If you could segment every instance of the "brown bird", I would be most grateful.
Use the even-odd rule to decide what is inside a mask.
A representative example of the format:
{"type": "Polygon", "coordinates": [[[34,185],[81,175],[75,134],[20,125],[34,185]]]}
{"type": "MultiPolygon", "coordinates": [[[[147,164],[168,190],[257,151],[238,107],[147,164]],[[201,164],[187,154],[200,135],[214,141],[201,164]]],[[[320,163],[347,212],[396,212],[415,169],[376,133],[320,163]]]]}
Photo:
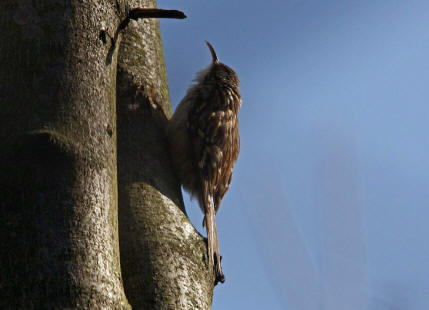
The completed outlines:
{"type": "Polygon", "coordinates": [[[212,63],[205,69],[198,73],[194,84],[188,89],[187,93],[178,106],[168,125],[168,131],[171,147],[174,169],[184,189],[199,201],[199,205],[204,214],[203,226],[207,227],[208,253],[208,268],[214,268],[215,276],[215,282],[224,282],[215,219],[215,215],[219,208],[221,201],[228,189],[230,184],[234,165],[239,153],[240,141],[238,126],[238,114],[241,103],[241,96],[239,92],[239,80],[237,74],[229,67],[219,61],[215,52],[210,43],[206,42],[212,56],[212,63]]]}

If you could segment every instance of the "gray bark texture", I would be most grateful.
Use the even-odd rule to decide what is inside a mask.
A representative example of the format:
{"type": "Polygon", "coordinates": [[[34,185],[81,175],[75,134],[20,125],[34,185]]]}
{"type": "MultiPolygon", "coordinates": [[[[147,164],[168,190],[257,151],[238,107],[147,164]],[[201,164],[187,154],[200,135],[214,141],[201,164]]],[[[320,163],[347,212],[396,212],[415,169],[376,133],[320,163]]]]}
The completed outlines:
{"type": "Polygon", "coordinates": [[[170,167],[170,156],[165,131],[166,120],[157,107],[161,106],[168,116],[171,112],[158,20],[152,19],[133,21],[119,34],[117,28],[131,7],[156,7],[154,0],[129,1],[121,0],[78,1],[46,0],[1,0],[0,6],[0,151],[0,309],[132,309],[210,309],[214,279],[206,266],[206,247],[203,239],[191,225],[184,210],[180,187],[170,167]]]}

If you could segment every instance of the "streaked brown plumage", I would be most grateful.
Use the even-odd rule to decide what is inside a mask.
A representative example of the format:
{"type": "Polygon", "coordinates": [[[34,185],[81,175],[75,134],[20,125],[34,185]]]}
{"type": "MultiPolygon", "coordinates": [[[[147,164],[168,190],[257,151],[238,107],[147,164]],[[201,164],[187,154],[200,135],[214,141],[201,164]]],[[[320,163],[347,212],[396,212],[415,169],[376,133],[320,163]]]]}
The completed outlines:
{"type": "Polygon", "coordinates": [[[168,130],[170,140],[174,169],[182,185],[190,194],[198,199],[200,207],[205,215],[203,223],[207,228],[208,250],[208,263],[210,269],[214,267],[216,282],[225,280],[221,269],[219,249],[215,219],[215,214],[219,209],[221,201],[230,185],[234,164],[239,154],[240,142],[238,127],[238,114],[241,103],[241,97],[239,91],[239,79],[233,70],[219,61],[214,50],[210,44],[206,42],[211,52],[213,61],[211,65],[197,75],[196,84],[190,87],[186,95],[181,101],[169,123],[168,130]]]}

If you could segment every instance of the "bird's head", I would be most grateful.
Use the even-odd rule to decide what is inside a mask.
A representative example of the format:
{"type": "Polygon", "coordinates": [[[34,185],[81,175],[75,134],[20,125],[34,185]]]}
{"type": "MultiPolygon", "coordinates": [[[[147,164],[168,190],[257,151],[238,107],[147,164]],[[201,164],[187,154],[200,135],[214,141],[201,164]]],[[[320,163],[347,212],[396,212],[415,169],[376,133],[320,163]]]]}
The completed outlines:
{"type": "Polygon", "coordinates": [[[223,86],[233,88],[239,88],[239,79],[235,71],[228,66],[220,62],[215,51],[213,47],[210,43],[206,41],[206,43],[210,51],[212,58],[212,63],[206,69],[201,72],[200,81],[205,84],[215,84],[219,86],[223,86]]]}

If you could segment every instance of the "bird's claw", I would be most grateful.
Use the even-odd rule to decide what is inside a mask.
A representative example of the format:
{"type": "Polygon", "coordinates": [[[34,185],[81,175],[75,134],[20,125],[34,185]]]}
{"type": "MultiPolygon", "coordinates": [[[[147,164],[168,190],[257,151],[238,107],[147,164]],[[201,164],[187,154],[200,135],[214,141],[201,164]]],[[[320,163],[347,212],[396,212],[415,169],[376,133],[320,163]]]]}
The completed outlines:
{"type": "Polygon", "coordinates": [[[225,282],[225,277],[222,270],[221,265],[222,256],[219,255],[220,258],[218,262],[217,256],[218,257],[217,252],[214,256],[214,260],[215,266],[214,265],[215,279],[215,285],[220,282],[223,283],[225,282]]]}

